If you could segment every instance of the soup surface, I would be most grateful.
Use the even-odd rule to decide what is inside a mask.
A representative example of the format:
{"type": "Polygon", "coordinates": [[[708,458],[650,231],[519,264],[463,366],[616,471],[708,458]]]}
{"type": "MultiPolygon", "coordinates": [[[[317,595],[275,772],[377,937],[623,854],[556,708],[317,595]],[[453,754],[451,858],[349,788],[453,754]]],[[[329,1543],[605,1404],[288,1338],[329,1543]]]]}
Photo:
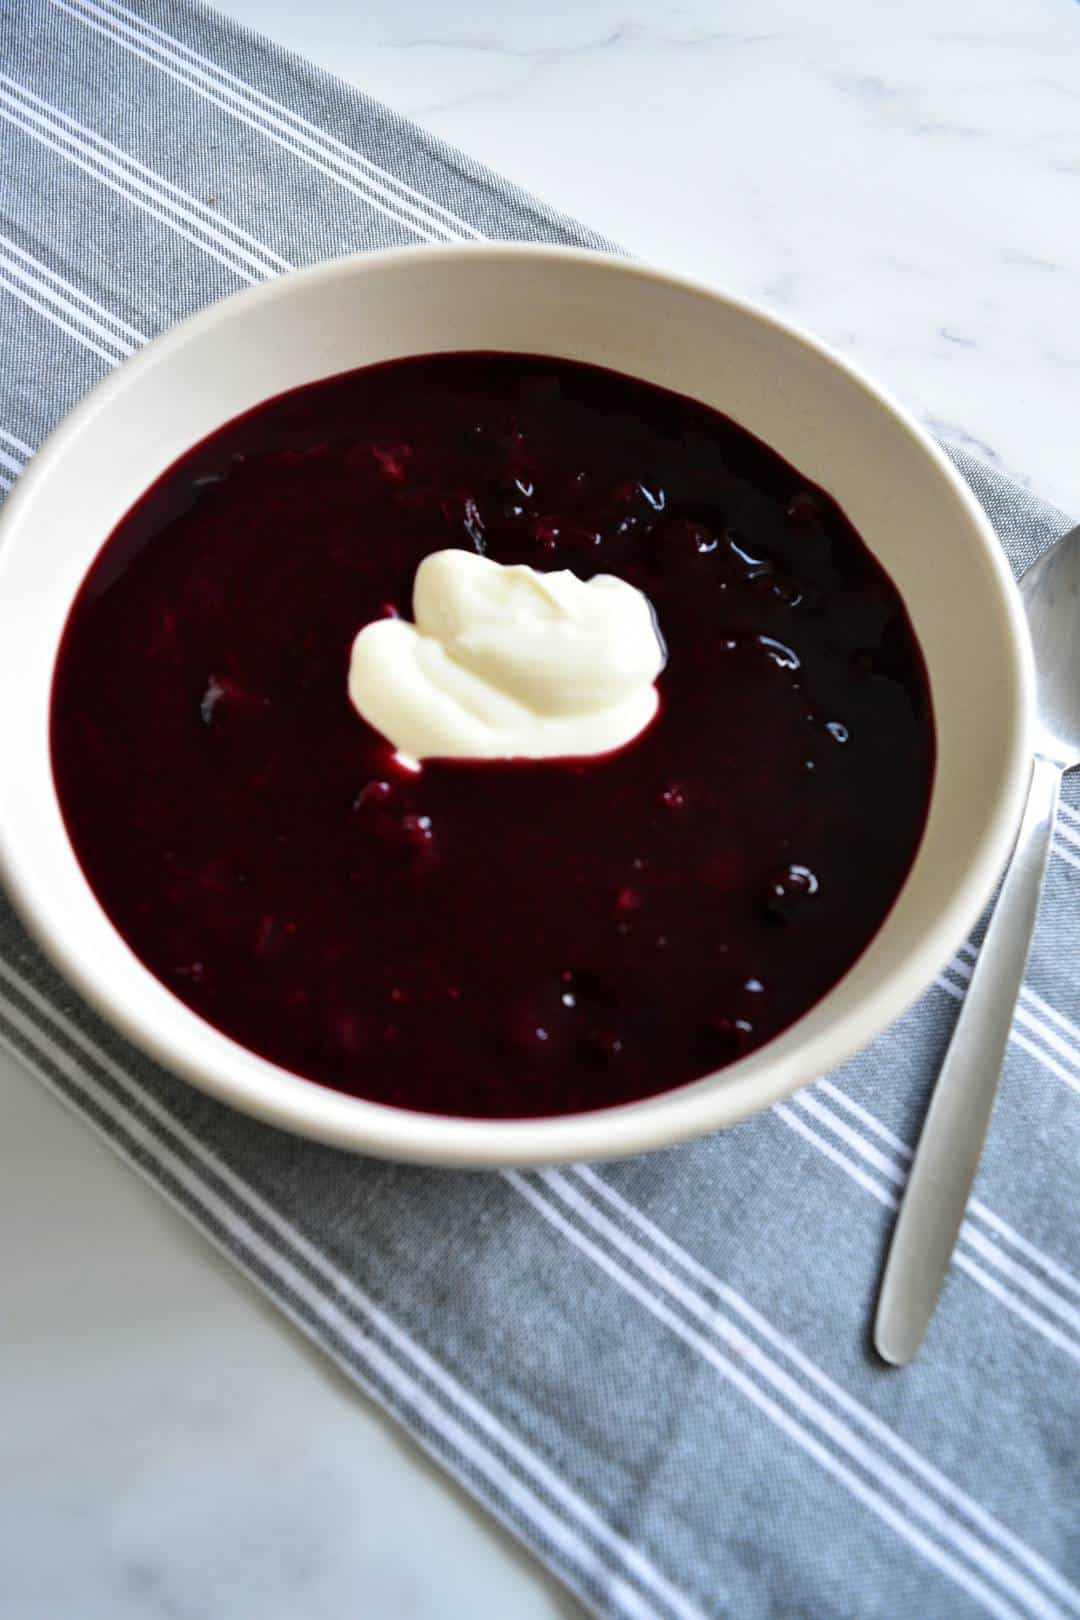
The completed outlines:
{"type": "Polygon", "coordinates": [[[295,390],[234,420],[172,465],[116,528],[85,579],[63,638],[53,689],[52,762],[69,834],[88,881],[113,923],[147,967],[198,1014],[255,1052],[328,1087],[408,1108],[468,1116],[515,1117],[582,1111],[666,1090],[723,1067],[792,1024],[848,970],[883,921],[912,862],[925,822],[935,754],[929,694],[921,654],[898,592],[835,503],[744,429],[696,402],[602,369],[527,355],[453,354],[389,363],[295,390]],[[349,646],[360,627],[388,612],[410,617],[413,575],[424,556],[445,547],[473,548],[500,562],[619,575],[649,595],[668,650],[656,720],[621,752],[574,761],[430,762],[411,772],[347,701],[349,646]]]}

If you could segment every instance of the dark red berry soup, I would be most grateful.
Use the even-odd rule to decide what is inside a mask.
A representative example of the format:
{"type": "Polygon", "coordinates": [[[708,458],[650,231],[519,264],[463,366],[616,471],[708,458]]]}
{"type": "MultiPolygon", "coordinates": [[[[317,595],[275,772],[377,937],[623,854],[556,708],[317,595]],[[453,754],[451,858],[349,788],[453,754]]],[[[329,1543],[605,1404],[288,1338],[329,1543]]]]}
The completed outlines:
{"type": "Polygon", "coordinates": [[[834,501],[731,420],[683,397],[595,367],[520,355],[460,354],[411,359],[351,373],[274,398],[223,428],[172,465],[116,528],[82,584],[61,644],[53,692],[51,757],[72,846],[101,905],[147,968],[202,1017],[254,1051],[327,1087],[404,1107],[465,1116],[542,1116],[616,1104],[684,1084],[762,1045],[811,1007],[854,962],[882,923],[910,867],[924,826],[935,756],[929,691],[920,651],[898,592],[834,501]],[[347,669],[353,636],[382,613],[410,615],[414,571],[429,552],[455,546],[539,568],[615,573],[649,595],[668,650],[656,720],[621,752],[574,761],[431,762],[411,773],[347,700],[347,669]]]}

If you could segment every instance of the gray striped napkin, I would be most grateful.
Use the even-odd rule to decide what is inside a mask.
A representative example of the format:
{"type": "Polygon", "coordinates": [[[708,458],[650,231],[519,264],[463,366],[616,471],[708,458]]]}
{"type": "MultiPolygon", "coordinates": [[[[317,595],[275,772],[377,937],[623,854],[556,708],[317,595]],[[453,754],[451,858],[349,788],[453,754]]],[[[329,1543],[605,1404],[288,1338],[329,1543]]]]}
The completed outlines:
{"type": "MultiPolygon", "coordinates": [[[[974,956],[966,945],[915,1010],[845,1069],[729,1134],[621,1164],[525,1174],[448,1174],[360,1160],[283,1135],[223,1109],[149,1063],[86,1010],[36,953],[6,909],[0,917],[1,1038],[190,1218],[599,1614],[614,1616],[1049,1617],[1080,1615],[1080,1231],[1074,1189],[1080,1150],[1080,807],[1070,788],[1057,827],[1044,913],[1017,1016],[1001,1102],[954,1266],[923,1358],[900,1376],[874,1363],[866,1333],[883,1251],[921,1117],[974,956]]],[[[0,312],[0,473],[7,486],[44,433],[115,362],[180,315],[287,266],[358,248],[491,235],[598,244],[598,239],[362,96],[183,0],[6,0],[0,7],[0,312]]],[[[1065,519],[979,464],[957,457],[1019,567],[1066,527],[1065,519]]]]}

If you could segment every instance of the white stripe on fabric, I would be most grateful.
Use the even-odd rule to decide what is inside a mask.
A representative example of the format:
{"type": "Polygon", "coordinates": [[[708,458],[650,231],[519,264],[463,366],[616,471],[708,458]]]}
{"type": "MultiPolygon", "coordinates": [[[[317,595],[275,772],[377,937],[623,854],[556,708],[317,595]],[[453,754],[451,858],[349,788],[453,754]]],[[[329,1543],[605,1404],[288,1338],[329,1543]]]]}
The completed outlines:
{"type": "Polygon", "coordinates": [[[12,240],[0,233],[0,249],[9,256],[22,262],[38,277],[43,277],[76,301],[76,305],[84,304],[111,329],[110,336],[118,333],[139,343],[145,341],[144,336],[120,317],[105,309],[61,275],[46,266],[12,240]]]}
{"type": "Polygon", "coordinates": [[[1060,834],[1062,830],[1059,825],[1050,852],[1074,866],[1078,864],[1077,859],[1065,844],[1061,842],[1060,834]]]}
{"type": "Polygon", "coordinates": [[[1051,1620],[1061,1612],[1020,1574],[895,1467],[802,1385],[714,1304],[706,1300],[572,1186],[560,1171],[540,1171],[537,1178],[645,1277],[704,1325],[704,1330],[725,1345],[767,1383],[844,1454],[944,1540],[1044,1620],[1051,1620]]]}
{"type": "Polygon", "coordinates": [[[162,221],[228,269],[232,273],[251,284],[275,273],[277,267],[256,257],[240,244],[236,244],[214,224],[208,224],[193,208],[173,202],[160,182],[148,183],[64,127],[60,116],[44,102],[33,106],[20,85],[13,90],[0,88],[0,114],[21,130],[133,204],[162,221]],[[187,226],[193,226],[213,240],[205,240],[187,226]],[[212,244],[216,241],[229,249],[228,255],[212,244]]]}
{"type": "Polygon", "coordinates": [[[916,1473],[1020,1561],[1080,1614],[1080,1592],[1038,1553],[912,1447],[885,1422],[832,1379],[734,1289],[710,1271],[589,1166],[574,1166],[573,1174],[650,1239],[684,1271],[727,1302],[836,1403],[884,1443],[916,1473]]]}
{"type": "MultiPolygon", "coordinates": [[[[893,1209],[899,1208],[899,1194],[868,1174],[860,1165],[807,1125],[790,1104],[775,1104],[771,1112],[808,1141],[886,1207],[893,1209]]],[[[1080,1361],[1080,1346],[1054,1324],[1037,1314],[998,1280],[993,1279],[993,1286],[989,1291],[1017,1316],[1072,1359],[1080,1361]]],[[[856,1153],[872,1162],[880,1157],[874,1149],[833,1116],[819,1107],[815,1112],[831,1131],[848,1138],[856,1153]]],[[[988,1274],[959,1246],[954,1253],[952,1264],[980,1283],[988,1274]]],[[[895,1182],[898,1173],[895,1166],[890,1166],[889,1180],[895,1182]]],[[[799,1104],[805,1096],[803,1092],[792,1101],[799,1104]]],[[[1037,1279],[1029,1279],[1039,1286],[1037,1279]]]]}
{"type": "MultiPolygon", "coordinates": [[[[1050,1072],[1072,1089],[1080,1093],[1080,1079],[1069,1072],[1050,1054],[1037,1045],[1017,1027],[1018,1019],[1010,1031],[1009,1040],[1035,1058],[1050,1072]]],[[[943,974],[935,980],[935,985],[955,999],[963,1001],[967,986],[955,984],[943,974]]]]}
{"type": "Polygon", "coordinates": [[[795,1112],[789,1104],[775,1104],[771,1112],[787,1126],[808,1141],[886,1207],[894,1210],[899,1207],[899,1198],[895,1192],[868,1175],[861,1166],[847,1158],[835,1145],[812,1130],[795,1112]]]}
{"type": "Polygon", "coordinates": [[[1066,819],[1062,818],[1062,822],[1057,829],[1059,833],[1072,843],[1080,846],[1080,831],[1071,825],[1066,819]]]}
{"type": "Polygon", "coordinates": [[[982,1221],[993,1228],[1003,1240],[1016,1248],[1039,1266],[1061,1286],[1080,1297],[1080,1282],[1060,1264],[1031,1243],[980,1201],[973,1199],[969,1208],[976,1212],[982,1221]]]}
{"type": "MultiPolygon", "coordinates": [[[[969,1213],[991,1227],[1007,1242],[1015,1247],[1068,1290],[1080,1296],[1080,1280],[1023,1236],[979,1199],[972,1198],[969,1204],[969,1213]]],[[[813,1089],[828,1096],[836,1103],[857,1118],[880,1139],[886,1141],[906,1163],[913,1158],[913,1149],[867,1110],[854,1101],[837,1085],[827,1080],[816,1082],[813,1089]]]]}
{"type": "Polygon", "coordinates": [[[1063,843],[1055,838],[1052,848],[1054,854],[1076,869],[1080,871],[1080,853],[1074,853],[1063,843]]]}
{"type": "Polygon", "coordinates": [[[1059,817],[1070,823],[1075,827],[1080,828],[1080,812],[1075,809],[1070,805],[1062,801],[1059,804],[1059,817]]]}
{"type": "MultiPolygon", "coordinates": [[[[960,1230],[959,1239],[967,1243],[1054,1314],[1080,1332],[1080,1310],[1068,1301],[1060,1299],[1042,1280],[1007,1255],[965,1219],[960,1230]]],[[[815,1118],[856,1153],[896,1186],[901,1189],[907,1182],[907,1171],[898,1167],[843,1120],[833,1113],[810,1091],[803,1091],[792,1098],[791,1102],[815,1118]]],[[[1080,1342],[1073,1351],[1080,1359],[1080,1342]]]]}
{"type": "Polygon", "coordinates": [[[828,1126],[834,1134],[895,1186],[902,1187],[908,1176],[880,1151],[843,1120],[829,1110],[812,1092],[802,1091],[794,1095],[789,1101],[828,1126]]]}
{"type": "Polygon", "coordinates": [[[26,252],[20,249],[21,264],[9,259],[5,251],[6,240],[0,235],[0,266],[5,266],[9,274],[18,274],[21,280],[45,300],[80,321],[99,337],[116,345],[121,358],[132,354],[136,347],[147,341],[146,335],[131,326],[124,327],[131,340],[111,332],[107,324],[114,319],[111,312],[87,294],[71,286],[26,252]],[[76,304],[55,290],[51,281],[58,282],[79,299],[81,304],[76,304]]]}
{"type": "MultiPolygon", "coordinates": [[[[1064,1033],[1072,1038],[1072,1055],[1080,1063],[1080,1026],[1056,1009],[1031,987],[1025,984],[1021,991],[1021,997],[1047,1019],[1058,1026],[1064,1033]]],[[[960,948],[960,957],[975,959],[978,953],[973,944],[967,943],[960,948]]],[[[956,964],[961,970],[967,967],[965,962],[956,964]]],[[[970,968],[966,969],[965,976],[970,976],[970,968]]]]}
{"type": "Polygon", "coordinates": [[[31,446],[6,430],[0,427],[0,438],[12,446],[16,450],[28,458],[34,453],[31,446]]]}
{"type": "MultiPolygon", "coordinates": [[[[1048,1002],[1045,998],[1029,986],[1025,986],[1022,993],[1029,1004],[1048,1020],[1073,1037],[1074,1043],[1080,1043],[1080,1027],[1048,1002]]],[[[1080,1045],[1074,1044],[1074,1055],[1080,1062],[1080,1045]]]]}
{"type": "Polygon", "coordinates": [[[0,463],[7,471],[0,474],[0,488],[8,492],[14,487],[15,478],[24,470],[25,462],[22,456],[29,457],[33,453],[29,446],[12,434],[0,427],[0,441],[9,444],[17,451],[23,452],[23,455],[16,456],[0,447],[0,463]],[[7,476],[7,472],[12,473],[14,477],[7,476]]]}
{"type": "Polygon", "coordinates": [[[223,86],[235,88],[248,103],[260,103],[282,119],[299,136],[305,134],[314,138],[314,144],[332,157],[338,154],[350,170],[358,168],[373,177],[374,182],[391,196],[400,192],[399,201],[416,212],[429,217],[433,224],[447,223],[457,235],[483,240],[483,235],[467,221],[281,103],[270,98],[214,61],[114,0],[103,0],[103,5],[93,8],[101,15],[104,11],[127,19],[135,34],[163,41],[172,57],[179,55],[204,68],[207,74],[223,86]]]}
{"type": "MultiPolygon", "coordinates": [[[[570,1513],[683,1620],[703,1620],[699,1610],[662,1575],[639,1550],[623,1540],[567,1482],[532,1451],[359,1289],[350,1276],[338,1268],[272,1205],[210,1150],[203,1141],[179,1122],[91,1037],[6,961],[0,957],[0,976],[35,1009],[43,1023],[59,1032],[112,1080],[124,1096],[122,1103],[114,1104],[108,1093],[81,1065],[70,1078],[82,1086],[122,1129],[130,1129],[140,1114],[153,1122],[154,1151],[171,1165],[176,1157],[164,1137],[170,1137],[251,1215],[276,1234],[294,1255],[365,1316],[387,1340],[519,1466],[530,1473],[538,1486],[570,1513]]],[[[24,1017],[11,998],[0,993],[0,1007],[24,1017]]],[[[38,1040],[53,1049],[51,1038],[33,1025],[38,1040]]],[[[222,1222],[232,1227],[236,1217],[229,1214],[222,1222]]]]}
{"type": "Polygon", "coordinates": [[[995,1296],[1009,1311],[1025,1322],[1072,1359],[1080,1363],[1080,1353],[1073,1342],[1055,1327],[1041,1318],[1023,1301],[1006,1289],[999,1279],[984,1270],[974,1259],[961,1250],[954,1255],[953,1264],[967,1274],[988,1292],[995,1296]]]}
{"type": "MultiPolygon", "coordinates": [[[[1015,1015],[1018,1021],[1038,1036],[1051,1048],[1065,1058],[1080,1071],[1080,1051],[1048,1022],[1044,1022],[1028,1004],[1035,1000],[1026,986],[1021,986],[1015,1015]]],[[[952,963],[947,971],[966,984],[972,977],[974,965],[958,958],[952,963]]],[[[1059,1022],[1066,1022],[1059,1014],[1059,1022]]]]}
{"type": "Polygon", "coordinates": [[[336,184],[357,197],[367,206],[389,218],[415,236],[430,242],[460,239],[460,234],[429,221],[425,223],[411,217],[415,210],[404,211],[406,205],[389,206],[378,198],[378,190],[369,179],[346,178],[326,161],[303,149],[309,143],[300,141],[295,132],[289,130],[287,138],[266,125],[278,121],[257,110],[255,117],[234,104],[237,98],[216,85],[204,74],[182,62],[180,71],[170,66],[159,47],[143,48],[132,41],[140,36],[86,0],[49,0],[52,5],[198,95],[320,172],[336,184]],[[94,20],[94,13],[106,18],[105,25],[94,20]]]}
{"type": "MultiPolygon", "coordinates": [[[[1032,1008],[1054,1023],[1072,1040],[1071,1055],[1080,1063],[1080,1025],[1056,1009],[1025,982],[1020,991],[1021,1000],[1030,1004],[1032,1008]]],[[[970,940],[960,947],[956,958],[949,966],[963,978],[969,978],[979,953],[977,948],[970,940]]]]}
{"type": "Polygon", "coordinates": [[[33,92],[9,75],[0,72],[0,79],[20,102],[43,115],[44,121],[68,134],[75,144],[110,170],[130,179],[136,185],[146,181],[145,189],[170,206],[179,205],[179,211],[224,245],[232,247],[265,275],[293,268],[292,264],[249,233],[229,220],[220,210],[203,202],[191,193],[178,187],[119,147],[33,92]]]}
{"type": "Polygon", "coordinates": [[[112,367],[123,355],[116,350],[105,348],[67,321],[53,309],[33,296],[25,286],[11,279],[0,269],[0,286],[26,305],[45,317],[54,325],[83,346],[95,353],[112,367]]]}
{"type": "Polygon", "coordinates": [[[164,223],[241,279],[253,285],[259,278],[238,266],[211,245],[203,241],[182,225],[129,190],[107,174],[103,173],[62,145],[51,139],[45,131],[27,122],[10,109],[14,100],[0,89],[0,116],[30,137],[62,157],[123,198],[164,223]]]}
{"type": "Polygon", "coordinates": [[[815,1083],[816,1090],[825,1094],[857,1118],[874,1134],[886,1142],[905,1159],[911,1159],[912,1151],[908,1145],[870,1112],[852,1099],[836,1084],[826,1079],[815,1083]]]}
{"type": "MultiPolygon", "coordinates": [[[[753,1343],[741,1334],[735,1335],[738,1364],[729,1358],[576,1226],[516,1170],[503,1174],[527,1202],[625,1292],[698,1354],[866,1507],[999,1620],[1017,1620],[1020,1612],[998,1595],[974,1573],[915,1526],[896,1507],[843,1462],[746,1373],[745,1366],[755,1360],[753,1343]]],[[[1061,1611],[1044,1606],[1042,1612],[1056,1620],[1061,1620],[1061,1611]]]]}
{"type": "MultiPolygon", "coordinates": [[[[1064,1322],[1080,1334],[1080,1308],[1061,1298],[1040,1279],[1032,1275],[1028,1268],[1006,1254],[987,1236],[965,1221],[961,1231],[962,1240],[991,1263],[1004,1275],[1064,1322]]],[[[1075,1353],[1080,1360],[1080,1344],[1076,1344],[1075,1353]]]]}
{"type": "Polygon", "coordinates": [[[134,344],[115,333],[99,319],[56,291],[43,274],[44,267],[35,265],[32,271],[4,250],[3,238],[0,238],[0,265],[6,274],[30,289],[45,302],[53,306],[70,319],[79,323],[104,344],[113,346],[116,359],[121,359],[133,352],[134,344]]]}

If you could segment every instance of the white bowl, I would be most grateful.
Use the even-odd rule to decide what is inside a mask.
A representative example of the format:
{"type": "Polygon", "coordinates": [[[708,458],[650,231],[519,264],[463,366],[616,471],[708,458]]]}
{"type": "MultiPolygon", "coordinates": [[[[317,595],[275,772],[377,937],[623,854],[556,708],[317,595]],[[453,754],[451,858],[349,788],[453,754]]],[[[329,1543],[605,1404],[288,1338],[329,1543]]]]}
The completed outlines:
{"type": "Polygon", "coordinates": [[[293,274],[216,304],[150,344],[97,387],[39,451],[0,518],[0,869],[24,918],[48,953],[88,1000],[137,1044],[211,1095],[290,1130],[364,1152],[442,1165],[522,1164],[626,1154],[730,1125],[782,1098],[851,1056],[904,1010],[932,980],[973,924],[1007,855],[1028,775],[1033,671],[1020,600],[995,537],[977,504],[948,461],[907,415],[848,364],[758,309],[686,281],[606,256],[555,248],[468,246],[358,256],[293,274]],[[424,1115],[348,1097],[289,1073],[244,1049],[189,1010],[143,967],[107,919],[83,877],[64,828],[49,763],[49,704],[55,654],[70,604],[92,560],[113,527],[150,483],[193,443],[267,396],[352,368],[412,354],[469,349],[518,350],[597,363],[688,394],[732,416],[835,497],[900,589],[927,660],[937,732],[938,761],[925,837],[905,885],[879,933],[844,978],[793,1027],[718,1075],[621,1107],[555,1118],[490,1121],[424,1115]]]}

